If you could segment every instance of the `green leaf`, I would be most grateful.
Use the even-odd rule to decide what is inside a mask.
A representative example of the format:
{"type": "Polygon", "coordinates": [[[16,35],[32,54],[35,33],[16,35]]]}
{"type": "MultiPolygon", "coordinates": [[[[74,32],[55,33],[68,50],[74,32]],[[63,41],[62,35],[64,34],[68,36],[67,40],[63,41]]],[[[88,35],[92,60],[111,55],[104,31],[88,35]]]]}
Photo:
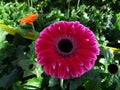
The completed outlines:
{"type": "Polygon", "coordinates": [[[5,45],[7,42],[6,40],[5,42],[6,36],[8,33],[3,30],[5,29],[0,28],[0,49],[2,49],[5,45]]]}
{"type": "Polygon", "coordinates": [[[4,41],[0,42],[0,49],[4,48],[6,45],[7,41],[4,41]]]}
{"type": "Polygon", "coordinates": [[[119,83],[120,79],[117,77],[115,80],[117,84],[115,90],[120,90],[120,81],[119,83]]]}
{"type": "Polygon", "coordinates": [[[115,4],[117,0],[113,0],[111,1],[115,4]]]}
{"type": "Polygon", "coordinates": [[[21,81],[16,82],[14,85],[13,83],[12,90],[26,90],[23,86],[21,81]]]}
{"type": "Polygon", "coordinates": [[[106,65],[106,63],[107,63],[105,58],[100,58],[99,62],[104,65],[106,65]]]}
{"type": "Polygon", "coordinates": [[[91,90],[89,89],[94,90],[102,90],[101,85],[101,80],[98,76],[97,78],[95,78],[92,80],[88,81],[88,82],[85,86],[85,90],[91,90]]]}
{"type": "Polygon", "coordinates": [[[35,70],[34,68],[33,72],[38,78],[42,78],[42,76],[41,76],[43,72],[43,70],[41,66],[36,62],[35,62],[34,66],[35,64],[35,70]]]}
{"type": "Polygon", "coordinates": [[[33,74],[33,69],[32,71],[30,65],[33,65],[32,68],[35,67],[33,63],[34,62],[32,62],[28,59],[21,59],[20,61],[19,59],[18,66],[19,64],[20,68],[21,66],[24,71],[23,77],[25,77],[29,76],[33,74]],[[30,68],[29,69],[29,67],[30,67],[30,68]]]}
{"type": "Polygon", "coordinates": [[[31,31],[32,27],[32,25],[28,24],[20,24],[18,27],[21,32],[26,35],[31,31]]]}
{"type": "Polygon", "coordinates": [[[20,10],[25,10],[25,9],[27,6],[28,5],[24,2],[20,4],[19,3],[15,3],[17,4],[17,9],[20,10]]]}
{"type": "Polygon", "coordinates": [[[59,84],[59,79],[58,79],[51,77],[49,81],[49,87],[54,87],[54,86],[59,84]]]}
{"type": "Polygon", "coordinates": [[[104,72],[103,71],[99,69],[92,69],[89,71],[84,75],[86,79],[93,80],[100,75],[100,73],[104,72]]]}
{"type": "Polygon", "coordinates": [[[5,75],[1,78],[0,79],[0,87],[7,89],[8,88],[14,83],[18,80],[19,80],[19,79],[21,75],[17,70],[18,69],[14,69],[10,74],[6,75],[5,75]]]}
{"type": "Polygon", "coordinates": [[[35,52],[35,48],[32,48],[35,46],[35,42],[34,41],[28,46],[30,49],[30,50],[27,54],[27,55],[31,61],[35,61],[36,56],[35,52]]]}
{"type": "Polygon", "coordinates": [[[81,85],[84,80],[84,78],[82,77],[74,79],[70,82],[69,90],[75,90],[81,85]]]}
{"type": "Polygon", "coordinates": [[[0,29],[0,42],[4,41],[6,37],[7,33],[8,32],[5,32],[1,27],[0,29]]]}
{"type": "Polygon", "coordinates": [[[105,48],[101,47],[101,54],[103,54],[106,60],[109,60],[107,61],[112,62],[113,58],[114,60],[114,55],[113,50],[109,48],[105,48]]]}
{"type": "Polygon", "coordinates": [[[41,84],[42,80],[41,78],[35,78],[37,77],[27,80],[27,83],[24,84],[24,88],[28,89],[28,90],[32,89],[33,90],[40,89],[41,88],[41,84]]]}
{"type": "Polygon", "coordinates": [[[120,13],[118,13],[117,15],[116,13],[116,18],[117,18],[116,22],[116,26],[119,31],[120,29],[120,13]]]}
{"type": "Polygon", "coordinates": [[[74,21],[78,20],[76,19],[80,17],[78,16],[76,10],[74,8],[71,12],[71,17],[69,18],[73,21],[74,21]]]}
{"type": "MultiPolygon", "coordinates": [[[[12,59],[13,57],[12,58],[13,54],[15,55],[15,47],[12,44],[5,43],[5,45],[3,46],[3,48],[0,49],[0,60],[3,60],[8,57],[12,59]]],[[[14,57],[15,57],[15,56],[14,57]]]]}

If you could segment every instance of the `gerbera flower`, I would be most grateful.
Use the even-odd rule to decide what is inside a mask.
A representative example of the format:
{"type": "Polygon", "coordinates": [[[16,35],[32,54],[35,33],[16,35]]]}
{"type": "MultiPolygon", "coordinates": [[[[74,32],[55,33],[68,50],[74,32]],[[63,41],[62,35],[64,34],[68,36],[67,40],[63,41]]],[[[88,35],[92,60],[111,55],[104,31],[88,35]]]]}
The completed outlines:
{"type": "Polygon", "coordinates": [[[31,24],[35,21],[38,16],[38,14],[30,14],[25,17],[21,19],[19,23],[22,24],[22,23],[31,24]]]}
{"type": "Polygon", "coordinates": [[[73,22],[61,21],[53,24],[52,24],[44,29],[40,34],[35,44],[35,49],[37,56],[38,63],[43,66],[45,73],[54,77],[56,77],[62,79],[69,79],[71,75],[73,77],[78,77],[82,75],[93,67],[99,53],[99,50],[97,41],[92,31],[78,22],[79,21],[73,22]]]}

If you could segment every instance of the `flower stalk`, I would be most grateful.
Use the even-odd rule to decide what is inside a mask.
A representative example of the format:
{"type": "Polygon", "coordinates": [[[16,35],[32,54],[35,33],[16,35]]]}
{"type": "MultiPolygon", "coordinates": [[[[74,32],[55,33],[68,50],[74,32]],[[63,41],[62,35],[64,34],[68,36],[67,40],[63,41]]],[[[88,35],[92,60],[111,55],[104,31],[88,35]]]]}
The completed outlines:
{"type": "Polygon", "coordinates": [[[64,90],[64,84],[63,86],[64,79],[60,79],[60,86],[62,90],[64,90]]]}
{"type": "Polygon", "coordinates": [[[37,38],[38,34],[35,29],[33,22],[31,25],[32,25],[32,30],[35,35],[34,39],[35,38],[37,38]]]}
{"type": "Polygon", "coordinates": [[[78,10],[80,2],[80,0],[78,0],[77,5],[77,10],[78,10]]]}

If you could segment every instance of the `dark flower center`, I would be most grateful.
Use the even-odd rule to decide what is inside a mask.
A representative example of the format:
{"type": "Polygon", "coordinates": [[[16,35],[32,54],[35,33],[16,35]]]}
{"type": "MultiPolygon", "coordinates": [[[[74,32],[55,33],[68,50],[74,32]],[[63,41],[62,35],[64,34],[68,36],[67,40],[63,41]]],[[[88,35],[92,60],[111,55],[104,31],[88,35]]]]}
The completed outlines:
{"type": "Polygon", "coordinates": [[[66,39],[62,39],[58,44],[58,47],[60,51],[64,53],[67,53],[71,52],[73,48],[73,44],[70,40],[66,39]]]}
{"type": "Polygon", "coordinates": [[[113,74],[116,74],[118,71],[118,66],[115,64],[112,64],[108,65],[108,71],[113,74]]]}

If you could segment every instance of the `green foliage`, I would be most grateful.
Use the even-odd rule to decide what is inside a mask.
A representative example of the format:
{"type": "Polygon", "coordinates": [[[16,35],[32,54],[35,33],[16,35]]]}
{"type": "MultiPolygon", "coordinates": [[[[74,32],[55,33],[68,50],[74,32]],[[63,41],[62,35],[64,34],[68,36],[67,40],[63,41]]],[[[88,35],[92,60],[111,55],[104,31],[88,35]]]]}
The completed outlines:
{"type": "Polygon", "coordinates": [[[21,76],[20,77],[20,73],[17,69],[13,69],[15,70],[11,71],[11,73],[2,77],[0,80],[0,87],[3,88],[7,89],[17,81],[19,80],[21,76]],[[16,78],[16,76],[17,76],[17,77],[16,78]]]}
{"type": "Polygon", "coordinates": [[[0,23],[3,23],[7,25],[13,26],[13,27],[17,26],[18,23],[21,18],[30,13],[38,12],[33,8],[31,7],[28,8],[28,5],[24,2],[20,3],[16,2],[11,2],[7,3],[3,2],[0,2],[0,23]]]}
{"type": "Polygon", "coordinates": [[[116,18],[117,18],[116,22],[116,26],[119,31],[120,29],[120,14],[118,14],[120,13],[116,14],[116,18]]]}
{"type": "MultiPolygon", "coordinates": [[[[0,5],[0,24],[4,24],[10,27],[15,29],[17,33],[11,34],[10,32],[6,32],[7,29],[0,26],[0,90],[62,90],[60,89],[67,90],[120,90],[120,72],[113,74],[108,71],[108,65],[112,64],[116,64],[120,69],[120,52],[119,54],[120,48],[120,11],[119,13],[120,1],[118,0],[65,0],[29,0],[1,0],[0,5]],[[51,77],[45,74],[42,67],[37,63],[36,56],[34,50],[34,43],[33,39],[23,37],[30,32],[34,32],[36,35],[35,39],[39,32],[43,30],[47,26],[52,23],[60,20],[73,21],[78,21],[91,29],[95,34],[99,44],[100,49],[100,53],[94,67],[88,72],[78,78],[72,78],[68,80],[63,81],[59,79],[51,77]],[[33,26],[28,24],[19,24],[19,20],[30,13],[39,13],[38,19],[33,22],[33,26]],[[103,47],[107,45],[111,47],[103,47]]],[[[33,37],[30,34],[29,37],[33,37]]],[[[12,32],[12,29],[9,30],[12,32]]]]}
{"type": "Polygon", "coordinates": [[[5,31],[1,28],[0,29],[1,33],[0,31],[0,49],[2,49],[6,43],[5,39],[6,39],[7,32],[3,32],[5,31]]]}

